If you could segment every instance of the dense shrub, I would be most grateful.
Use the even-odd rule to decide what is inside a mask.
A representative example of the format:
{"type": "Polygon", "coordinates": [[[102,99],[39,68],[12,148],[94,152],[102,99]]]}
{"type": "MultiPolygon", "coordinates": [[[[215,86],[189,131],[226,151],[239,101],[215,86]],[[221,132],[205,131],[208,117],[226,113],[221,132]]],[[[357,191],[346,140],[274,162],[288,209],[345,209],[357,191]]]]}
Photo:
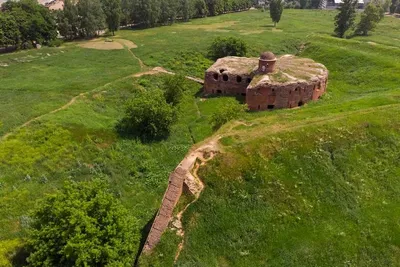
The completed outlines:
{"type": "Polygon", "coordinates": [[[229,37],[225,38],[217,37],[213,42],[209,48],[208,51],[208,56],[213,59],[216,60],[216,59],[228,56],[245,56],[247,52],[247,45],[242,39],[234,37],[229,37]]]}
{"type": "Polygon", "coordinates": [[[362,14],[361,15],[361,19],[359,23],[357,25],[356,32],[354,32],[358,35],[362,35],[364,36],[368,35],[368,32],[374,30],[374,29],[379,21],[384,18],[381,15],[381,7],[380,7],[373,5],[375,4],[369,3],[362,14]]]}
{"type": "Polygon", "coordinates": [[[69,182],[59,192],[44,199],[37,208],[34,214],[34,220],[31,233],[28,242],[31,252],[27,260],[30,266],[127,266],[132,264],[139,240],[136,223],[132,217],[128,215],[127,211],[108,189],[108,185],[99,179],[94,181],[77,183],[69,182]]]}
{"type": "Polygon", "coordinates": [[[187,90],[185,77],[180,75],[175,75],[171,76],[166,76],[163,83],[164,95],[167,103],[172,105],[175,106],[180,103],[185,91],[187,90]]]}
{"type": "Polygon", "coordinates": [[[135,136],[145,141],[150,141],[164,138],[169,134],[171,126],[174,120],[174,110],[172,106],[166,102],[163,93],[159,90],[143,91],[139,96],[127,101],[125,116],[121,119],[117,125],[117,130],[122,134],[135,136]]]}
{"type": "Polygon", "coordinates": [[[220,128],[221,126],[229,121],[237,118],[241,115],[246,111],[247,111],[247,105],[244,105],[240,104],[234,100],[226,102],[220,109],[219,109],[214,112],[211,117],[211,123],[213,127],[214,131],[220,128]]]}

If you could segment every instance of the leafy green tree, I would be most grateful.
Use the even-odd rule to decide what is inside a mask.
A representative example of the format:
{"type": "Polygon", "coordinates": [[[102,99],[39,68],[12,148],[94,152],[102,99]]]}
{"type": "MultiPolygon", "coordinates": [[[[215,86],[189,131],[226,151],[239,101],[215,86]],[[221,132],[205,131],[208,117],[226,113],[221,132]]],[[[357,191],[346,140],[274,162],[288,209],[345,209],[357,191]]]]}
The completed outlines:
{"type": "Polygon", "coordinates": [[[338,37],[343,38],[347,30],[348,30],[354,25],[354,21],[356,16],[356,9],[358,2],[357,0],[343,0],[343,2],[338,9],[339,13],[335,16],[335,28],[334,32],[338,37]]]}
{"type": "Polygon", "coordinates": [[[19,44],[20,42],[21,35],[19,31],[19,28],[16,21],[14,17],[8,13],[0,13],[0,47],[14,46],[19,44]]]}
{"type": "Polygon", "coordinates": [[[274,23],[274,27],[276,27],[276,24],[280,22],[281,16],[283,12],[284,4],[282,0],[271,0],[270,5],[270,16],[272,20],[274,23]]]}
{"type": "Polygon", "coordinates": [[[190,14],[192,13],[191,10],[190,0],[180,0],[179,7],[179,12],[184,21],[189,21],[192,15],[190,14]]]}
{"type": "Polygon", "coordinates": [[[206,17],[208,13],[207,5],[206,4],[204,0],[194,0],[193,3],[193,12],[194,12],[193,16],[197,18],[204,17],[206,17]]]}
{"type": "Polygon", "coordinates": [[[91,37],[96,36],[98,31],[104,30],[105,26],[105,16],[101,4],[99,0],[79,0],[77,4],[78,12],[80,19],[80,35],[83,37],[91,37]]]}
{"type": "Polygon", "coordinates": [[[160,0],[161,2],[160,7],[161,5],[160,12],[160,17],[159,19],[160,23],[165,24],[163,25],[169,24],[173,24],[176,19],[178,8],[178,0],[160,0]]]}
{"type": "Polygon", "coordinates": [[[208,56],[212,59],[216,60],[216,59],[228,56],[245,56],[247,52],[247,45],[242,39],[235,37],[226,37],[228,38],[217,37],[208,49],[208,56]]]}
{"type": "Polygon", "coordinates": [[[365,36],[368,35],[368,32],[373,30],[376,26],[379,21],[384,18],[381,15],[381,9],[372,3],[369,3],[366,7],[364,11],[361,15],[361,19],[357,26],[356,30],[356,34],[365,36]]]}
{"type": "Polygon", "coordinates": [[[30,266],[130,266],[133,262],[135,253],[139,242],[139,238],[136,220],[129,215],[127,211],[111,192],[108,184],[100,180],[96,180],[89,182],[69,182],[58,192],[45,198],[36,209],[28,243],[31,251],[27,260],[30,266]]]}
{"type": "Polygon", "coordinates": [[[57,17],[58,25],[58,29],[60,33],[64,38],[68,40],[72,40],[78,37],[80,32],[80,18],[78,13],[78,9],[76,3],[72,0],[64,0],[64,6],[63,10],[58,12],[57,17]]]}
{"type": "Polygon", "coordinates": [[[212,114],[211,119],[211,123],[213,127],[214,131],[218,129],[224,124],[231,120],[239,118],[244,112],[248,110],[247,105],[243,105],[232,99],[231,98],[229,102],[224,103],[222,107],[218,109],[212,114]]]}
{"type": "Polygon", "coordinates": [[[148,27],[155,27],[159,21],[161,9],[161,4],[160,0],[138,0],[135,2],[134,13],[134,17],[136,21],[136,22],[141,23],[145,26],[148,27]]]}
{"type": "Polygon", "coordinates": [[[101,0],[102,6],[103,11],[105,15],[105,20],[108,28],[110,32],[114,35],[115,35],[115,30],[116,32],[119,28],[122,14],[121,4],[121,0],[101,0]]]}
{"type": "Polygon", "coordinates": [[[171,126],[174,121],[174,110],[172,106],[166,102],[163,94],[160,90],[144,91],[139,96],[127,101],[125,116],[121,119],[117,125],[117,129],[121,134],[134,136],[139,138],[143,141],[147,141],[158,140],[164,138],[169,134],[171,126]]]}
{"type": "Polygon", "coordinates": [[[211,16],[215,16],[223,13],[223,4],[222,0],[206,0],[206,2],[208,10],[208,14],[211,16]]]}
{"type": "Polygon", "coordinates": [[[164,94],[166,102],[175,106],[180,103],[183,97],[185,91],[187,90],[185,77],[180,75],[175,75],[171,76],[167,76],[164,80],[162,88],[164,89],[164,94]]]}
{"type": "Polygon", "coordinates": [[[56,24],[54,18],[50,12],[46,7],[39,5],[37,1],[33,0],[23,0],[19,1],[9,1],[5,2],[2,6],[3,12],[7,13],[12,16],[13,16],[19,28],[20,35],[21,41],[21,46],[29,42],[33,44],[37,42],[41,43],[46,44],[55,39],[57,35],[56,24]]]}

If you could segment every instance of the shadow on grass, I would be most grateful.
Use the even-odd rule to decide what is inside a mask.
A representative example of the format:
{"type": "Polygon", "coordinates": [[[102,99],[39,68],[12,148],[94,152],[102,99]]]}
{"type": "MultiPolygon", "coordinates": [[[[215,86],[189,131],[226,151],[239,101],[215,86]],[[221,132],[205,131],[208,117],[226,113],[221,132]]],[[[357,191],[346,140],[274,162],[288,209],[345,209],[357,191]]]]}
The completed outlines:
{"type": "Polygon", "coordinates": [[[135,261],[133,266],[139,266],[139,259],[144,246],[149,233],[151,229],[153,223],[157,214],[157,212],[155,212],[153,216],[141,230],[141,237],[139,247],[135,257],[135,261]]]}
{"type": "Polygon", "coordinates": [[[12,266],[15,267],[20,267],[27,266],[27,259],[29,255],[28,249],[26,245],[25,246],[18,248],[18,249],[13,257],[12,256],[11,262],[12,266]]]}

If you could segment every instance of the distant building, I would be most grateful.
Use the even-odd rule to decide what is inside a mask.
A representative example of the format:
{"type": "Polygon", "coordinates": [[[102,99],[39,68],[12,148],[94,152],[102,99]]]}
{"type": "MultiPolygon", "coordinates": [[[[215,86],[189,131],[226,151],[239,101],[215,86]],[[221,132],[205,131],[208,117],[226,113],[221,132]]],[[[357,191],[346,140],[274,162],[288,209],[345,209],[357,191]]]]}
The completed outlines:
{"type": "Polygon", "coordinates": [[[64,6],[64,1],[62,0],[55,0],[48,2],[44,4],[49,10],[63,10],[64,6]]]}

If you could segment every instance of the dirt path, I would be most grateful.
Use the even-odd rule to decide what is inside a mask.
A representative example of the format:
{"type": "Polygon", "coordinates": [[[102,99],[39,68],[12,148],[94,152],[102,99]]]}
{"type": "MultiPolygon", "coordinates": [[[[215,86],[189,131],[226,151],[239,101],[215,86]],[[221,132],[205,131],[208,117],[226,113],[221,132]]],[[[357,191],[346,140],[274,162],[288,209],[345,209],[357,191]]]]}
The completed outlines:
{"type": "MultiPolygon", "coordinates": [[[[79,98],[95,92],[102,88],[103,88],[115,82],[121,81],[128,78],[133,77],[140,77],[146,75],[153,75],[161,73],[172,75],[176,74],[161,67],[156,67],[150,70],[140,72],[132,75],[132,74],[115,80],[106,84],[75,96],[66,104],[56,109],[44,114],[38,116],[29,120],[23,124],[13,129],[9,132],[0,137],[0,142],[6,139],[14,133],[19,130],[29,125],[33,122],[38,120],[47,115],[55,113],[66,109],[76,102],[77,99],[79,98]]],[[[142,70],[147,69],[149,68],[137,57],[128,49],[132,56],[138,60],[142,70]]],[[[199,78],[189,77],[191,76],[186,76],[187,79],[203,84],[205,82],[199,78]]]]}
{"type": "Polygon", "coordinates": [[[56,109],[38,116],[31,119],[19,126],[13,129],[9,132],[0,137],[0,142],[6,139],[13,134],[19,130],[29,125],[33,122],[38,120],[49,114],[53,114],[66,109],[72,105],[80,98],[100,90],[110,85],[115,82],[121,81],[128,78],[132,77],[132,75],[128,75],[128,76],[123,77],[110,82],[103,85],[95,88],[86,92],[80,93],[80,94],[73,97],[69,102],[62,106],[56,109]]]}
{"type": "MultiPolygon", "coordinates": [[[[172,229],[177,229],[177,235],[181,236],[182,240],[179,244],[174,258],[176,263],[184,247],[184,240],[185,231],[182,224],[182,218],[187,209],[198,200],[204,188],[204,184],[198,175],[198,171],[200,167],[205,165],[208,161],[212,160],[217,153],[221,152],[221,148],[218,143],[221,138],[236,135],[243,131],[239,130],[234,130],[234,128],[240,125],[250,127],[255,125],[252,123],[247,123],[240,121],[235,121],[230,124],[224,133],[210,137],[199,145],[195,145],[192,149],[180,163],[177,168],[182,168],[187,173],[184,180],[184,184],[188,187],[189,191],[193,194],[194,200],[187,204],[182,210],[177,213],[172,222],[172,229]]],[[[334,115],[316,119],[311,121],[307,120],[297,121],[294,126],[292,121],[289,125],[277,125],[277,123],[264,127],[268,127],[268,133],[276,133],[285,131],[294,130],[301,128],[335,121],[346,118],[350,115],[363,114],[367,114],[381,110],[389,109],[400,106],[400,104],[392,104],[383,106],[355,111],[346,112],[342,114],[334,116],[334,115]]],[[[250,136],[253,138],[265,134],[265,131],[259,130],[261,131],[254,130],[258,133],[250,136]]],[[[248,136],[248,132],[246,132],[246,136],[248,136]]]]}

